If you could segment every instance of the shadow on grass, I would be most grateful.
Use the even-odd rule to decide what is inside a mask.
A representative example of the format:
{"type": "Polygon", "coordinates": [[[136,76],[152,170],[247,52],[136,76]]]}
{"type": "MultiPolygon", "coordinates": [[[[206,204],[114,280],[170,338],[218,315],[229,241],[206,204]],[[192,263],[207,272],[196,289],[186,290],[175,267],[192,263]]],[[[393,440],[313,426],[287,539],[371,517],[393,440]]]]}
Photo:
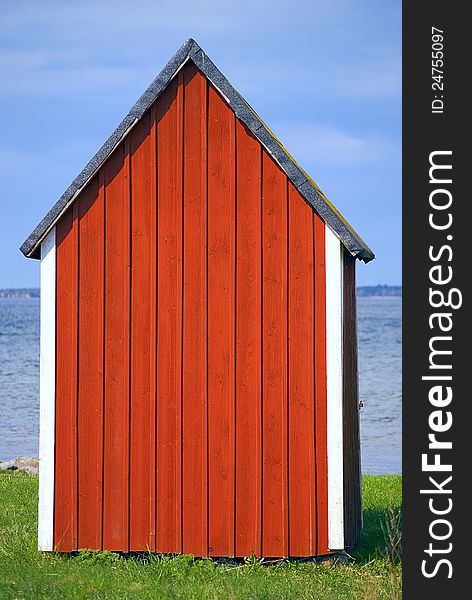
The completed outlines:
{"type": "MultiPolygon", "coordinates": [[[[402,523],[401,508],[365,509],[363,515],[363,529],[358,543],[354,549],[349,552],[357,565],[366,565],[377,559],[398,565],[401,563],[401,539],[402,523]]],[[[147,563],[156,561],[165,562],[172,561],[175,565],[186,566],[196,565],[200,563],[204,564],[209,561],[190,555],[177,555],[155,554],[151,552],[139,552],[119,553],[106,551],[86,550],[67,554],[68,558],[81,562],[94,563],[111,563],[122,560],[129,560],[140,563],[147,563]]],[[[214,565],[227,566],[245,566],[249,567],[272,566],[289,562],[308,562],[314,559],[307,558],[297,559],[260,559],[253,555],[244,559],[218,557],[211,560],[214,565]]]]}
{"type": "Polygon", "coordinates": [[[400,508],[387,508],[385,509],[369,509],[364,511],[363,516],[363,527],[359,542],[351,553],[357,564],[365,564],[370,562],[375,559],[387,559],[394,563],[401,563],[401,550],[402,517],[400,508]]]}

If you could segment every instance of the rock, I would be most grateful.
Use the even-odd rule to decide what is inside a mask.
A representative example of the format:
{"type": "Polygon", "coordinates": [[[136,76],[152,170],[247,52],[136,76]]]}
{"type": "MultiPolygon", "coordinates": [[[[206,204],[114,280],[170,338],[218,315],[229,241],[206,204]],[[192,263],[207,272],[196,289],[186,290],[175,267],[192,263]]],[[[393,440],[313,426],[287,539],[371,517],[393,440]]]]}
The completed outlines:
{"type": "Polygon", "coordinates": [[[24,471],[32,475],[37,475],[39,471],[39,459],[30,457],[18,457],[8,461],[0,461],[0,470],[7,470],[14,471],[19,470],[24,471]]]}

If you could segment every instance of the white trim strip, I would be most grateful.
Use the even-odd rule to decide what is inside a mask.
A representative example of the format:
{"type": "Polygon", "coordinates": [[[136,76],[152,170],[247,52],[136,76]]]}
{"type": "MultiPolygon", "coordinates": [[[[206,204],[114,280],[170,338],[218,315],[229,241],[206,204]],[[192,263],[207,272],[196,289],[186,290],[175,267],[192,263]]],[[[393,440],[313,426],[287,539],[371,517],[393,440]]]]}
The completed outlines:
{"type": "Polygon", "coordinates": [[[54,475],[55,416],[55,367],[56,273],[56,244],[54,227],[44,239],[41,245],[41,269],[40,328],[40,432],[39,455],[39,482],[38,549],[44,551],[53,551],[54,475]]]}
{"type": "Polygon", "coordinates": [[[344,550],[344,509],[343,486],[343,407],[342,320],[343,301],[342,288],[343,258],[341,242],[328,226],[326,226],[326,316],[327,390],[327,439],[328,461],[328,545],[330,550],[344,550]]]}

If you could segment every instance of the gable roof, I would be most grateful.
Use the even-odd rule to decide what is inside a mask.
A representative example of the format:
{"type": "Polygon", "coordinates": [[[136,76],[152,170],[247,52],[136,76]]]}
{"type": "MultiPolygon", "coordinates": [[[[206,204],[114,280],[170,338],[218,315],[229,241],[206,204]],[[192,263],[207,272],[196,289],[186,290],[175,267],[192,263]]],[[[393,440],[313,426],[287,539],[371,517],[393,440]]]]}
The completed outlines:
{"type": "Polygon", "coordinates": [[[223,96],[238,118],[252,133],[266,149],[279,165],[293,185],[338,236],[342,242],[352,255],[367,262],[375,257],[374,253],[325,196],[316,184],[303,169],[299,166],[249,105],[233,87],[196,42],[190,38],[180,48],[134,105],[128,114],[100,149],[71,184],[48,213],[23,243],[20,249],[26,257],[39,258],[39,250],[41,242],[57,221],[122,140],[166,87],[179,70],[188,60],[192,61],[223,96]]]}

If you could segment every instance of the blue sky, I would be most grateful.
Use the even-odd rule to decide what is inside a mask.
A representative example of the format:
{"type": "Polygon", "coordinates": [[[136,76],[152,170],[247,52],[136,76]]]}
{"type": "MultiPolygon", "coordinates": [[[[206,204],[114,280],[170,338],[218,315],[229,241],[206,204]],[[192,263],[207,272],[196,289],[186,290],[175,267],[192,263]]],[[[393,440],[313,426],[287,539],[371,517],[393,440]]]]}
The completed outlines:
{"type": "Polygon", "coordinates": [[[377,259],[368,265],[358,265],[358,284],[401,284],[401,0],[181,0],[172,2],[155,0],[41,0],[1,0],[0,27],[0,287],[30,287],[39,285],[39,263],[24,258],[18,247],[124,117],[137,98],[188,36],[195,39],[377,254],[377,259]]]}

